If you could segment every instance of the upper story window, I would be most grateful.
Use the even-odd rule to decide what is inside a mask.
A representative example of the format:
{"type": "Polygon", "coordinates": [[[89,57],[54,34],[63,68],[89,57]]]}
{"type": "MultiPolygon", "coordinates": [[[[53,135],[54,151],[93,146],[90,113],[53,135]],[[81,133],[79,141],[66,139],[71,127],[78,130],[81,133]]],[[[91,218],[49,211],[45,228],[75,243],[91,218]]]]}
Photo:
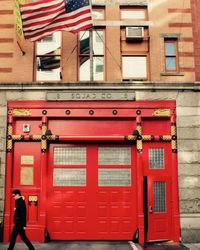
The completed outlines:
{"type": "Polygon", "coordinates": [[[122,56],[122,69],[123,79],[134,79],[143,80],[147,79],[147,56],[131,55],[133,56],[122,56]]]}
{"type": "Polygon", "coordinates": [[[60,64],[61,60],[61,32],[56,32],[36,43],[36,73],[35,77],[36,81],[56,81],[60,80],[61,68],[60,64]]]}
{"type": "Polygon", "coordinates": [[[80,81],[100,80],[104,80],[104,31],[102,30],[96,30],[92,31],[84,31],[80,32],[79,59],[79,77],[80,81]],[[91,54],[90,51],[94,51],[91,54]]]}
{"type": "Polygon", "coordinates": [[[105,12],[103,8],[93,8],[92,11],[92,18],[95,20],[101,20],[105,19],[105,12]]]}
{"type": "Polygon", "coordinates": [[[177,47],[177,39],[166,39],[164,40],[165,46],[165,70],[168,71],[178,71],[178,64],[177,47]]]}
{"type": "Polygon", "coordinates": [[[120,10],[121,15],[121,19],[132,19],[145,20],[147,15],[146,9],[141,9],[135,8],[137,9],[130,8],[132,9],[128,8],[121,8],[121,12],[120,10]]]}

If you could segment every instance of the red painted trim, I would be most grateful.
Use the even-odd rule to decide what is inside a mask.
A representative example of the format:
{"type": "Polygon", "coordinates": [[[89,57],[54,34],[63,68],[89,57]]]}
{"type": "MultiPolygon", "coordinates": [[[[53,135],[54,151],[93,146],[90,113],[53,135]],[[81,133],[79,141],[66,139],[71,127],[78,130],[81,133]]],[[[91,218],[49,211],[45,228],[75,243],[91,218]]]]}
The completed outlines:
{"type": "Polygon", "coordinates": [[[191,13],[191,8],[169,8],[168,11],[168,13],[191,13]]]}
{"type": "Polygon", "coordinates": [[[124,136],[97,136],[99,135],[95,136],[66,136],[63,135],[59,136],[59,141],[89,141],[87,140],[92,141],[125,141],[124,136]]]}
{"type": "Polygon", "coordinates": [[[11,202],[12,184],[12,160],[13,156],[12,152],[7,152],[6,159],[7,164],[6,167],[6,173],[5,198],[5,202],[4,219],[4,242],[5,242],[9,241],[10,235],[10,227],[12,223],[11,220],[11,202]]]}
{"type": "Polygon", "coordinates": [[[39,101],[33,100],[35,101],[9,101],[8,103],[8,107],[11,108],[20,108],[41,109],[54,108],[56,107],[57,109],[62,108],[66,109],[71,108],[80,108],[78,109],[90,108],[94,107],[95,108],[113,108],[113,109],[117,107],[122,108],[143,108],[141,109],[148,108],[175,108],[175,104],[176,102],[172,100],[160,101],[107,101],[80,101],[71,102],[73,101],[65,102],[53,102],[39,101]]]}

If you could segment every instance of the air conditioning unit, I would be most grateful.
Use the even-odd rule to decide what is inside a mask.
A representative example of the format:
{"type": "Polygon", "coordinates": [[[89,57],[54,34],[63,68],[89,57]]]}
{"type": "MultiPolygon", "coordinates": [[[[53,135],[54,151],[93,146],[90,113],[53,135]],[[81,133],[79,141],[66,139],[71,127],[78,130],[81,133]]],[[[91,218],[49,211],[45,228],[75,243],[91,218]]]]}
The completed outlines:
{"type": "Polygon", "coordinates": [[[126,27],[126,40],[142,40],[144,37],[144,27],[126,27]]]}

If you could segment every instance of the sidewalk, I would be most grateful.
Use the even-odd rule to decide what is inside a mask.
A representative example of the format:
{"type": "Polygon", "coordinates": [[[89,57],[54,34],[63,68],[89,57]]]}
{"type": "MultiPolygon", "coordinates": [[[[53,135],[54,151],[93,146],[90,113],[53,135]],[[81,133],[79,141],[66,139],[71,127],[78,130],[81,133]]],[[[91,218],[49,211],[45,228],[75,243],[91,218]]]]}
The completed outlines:
{"type": "MultiPolygon", "coordinates": [[[[53,242],[45,243],[33,243],[34,246],[36,250],[90,250],[189,250],[187,249],[194,250],[200,250],[200,243],[186,244],[178,244],[172,243],[162,244],[148,244],[143,246],[129,241],[51,241],[53,242]]],[[[20,242],[21,243],[16,243],[14,250],[26,250],[28,249],[25,244],[20,242]]],[[[7,250],[8,246],[8,244],[2,243],[0,243],[0,250],[7,250]]]]}

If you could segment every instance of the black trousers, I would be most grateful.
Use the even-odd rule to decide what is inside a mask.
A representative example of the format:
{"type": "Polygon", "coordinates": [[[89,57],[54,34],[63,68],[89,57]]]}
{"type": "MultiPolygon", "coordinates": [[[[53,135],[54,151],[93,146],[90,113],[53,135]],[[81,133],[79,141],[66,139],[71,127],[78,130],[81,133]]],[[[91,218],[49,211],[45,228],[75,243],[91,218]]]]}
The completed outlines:
{"type": "Polygon", "coordinates": [[[35,249],[32,244],[27,237],[24,229],[22,225],[14,225],[10,239],[10,244],[8,250],[13,250],[15,245],[17,236],[20,235],[20,236],[22,240],[27,246],[29,249],[30,250],[35,250],[35,249]]]}

